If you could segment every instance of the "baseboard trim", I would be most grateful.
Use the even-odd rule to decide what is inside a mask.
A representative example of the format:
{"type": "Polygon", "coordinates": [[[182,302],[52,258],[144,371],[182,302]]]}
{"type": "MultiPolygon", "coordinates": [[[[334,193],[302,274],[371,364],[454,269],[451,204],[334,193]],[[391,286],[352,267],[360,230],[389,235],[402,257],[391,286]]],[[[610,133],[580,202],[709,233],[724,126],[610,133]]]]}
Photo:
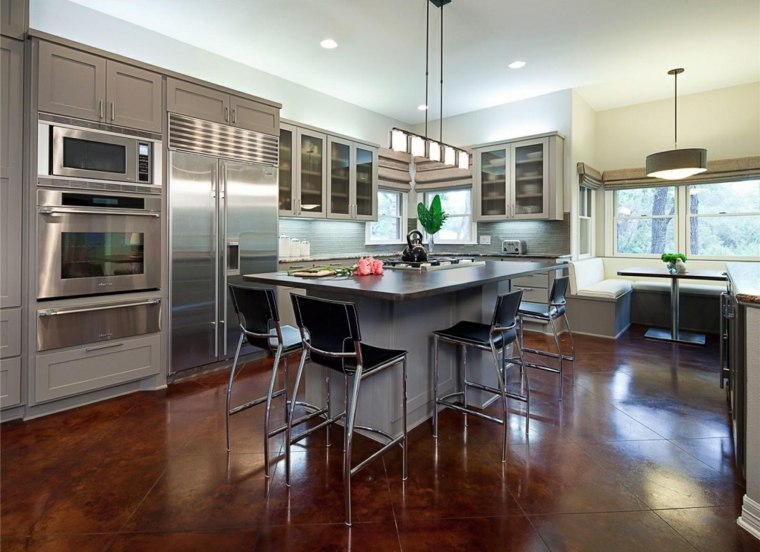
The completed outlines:
{"type": "Polygon", "coordinates": [[[737,524],[759,540],[760,540],[760,503],[757,502],[750,498],[745,494],[743,498],[742,515],[737,520],[737,524]]]}

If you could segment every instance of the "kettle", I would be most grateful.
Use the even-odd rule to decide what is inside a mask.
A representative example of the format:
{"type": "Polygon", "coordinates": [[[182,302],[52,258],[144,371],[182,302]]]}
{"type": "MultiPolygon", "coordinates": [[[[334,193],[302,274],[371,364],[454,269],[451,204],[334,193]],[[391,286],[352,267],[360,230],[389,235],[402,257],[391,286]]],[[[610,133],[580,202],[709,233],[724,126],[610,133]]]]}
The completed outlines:
{"type": "Polygon", "coordinates": [[[423,262],[427,260],[427,252],[422,245],[422,233],[418,230],[411,230],[407,235],[407,242],[408,246],[402,251],[402,260],[408,262],[423,262]]]}

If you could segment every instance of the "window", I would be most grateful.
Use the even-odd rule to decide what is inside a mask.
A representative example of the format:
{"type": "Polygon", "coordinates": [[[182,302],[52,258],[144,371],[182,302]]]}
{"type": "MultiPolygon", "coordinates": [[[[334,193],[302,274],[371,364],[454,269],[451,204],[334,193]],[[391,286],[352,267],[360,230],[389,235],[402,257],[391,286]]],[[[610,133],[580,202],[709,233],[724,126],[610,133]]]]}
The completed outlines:
{"type": "Polygon", "coordinates": [[[594,195],[594,190],[581,184],[579,198],[579,257],[585,257],[592,256],[594,247],[594,219],[593,215],[595,206],[594,195]]]}
{"type": "Polygon", "coordinates": [[[472,193],[470,188],[459,189],[428,191],[424,193],[424,204],[428,207],[436,194],[440,195],[442,207],[447,216],[442,228],[435,236],[435,243],[452,244],[470,244],[475,242],[476,229],[472,219],[472,193]]]}
{"type": "Polygon", "coordinates": [[[368,222],[365,227],[365,244],[386,244],[405,243],[407,220],[407,194],[400,191],[382,189],[378,190],[378,220],[374,222],[368,222]]]}
{"type": "Polygon", "coordinates": [[[641,254],[660,255],[663,251],[676,251],[676,189],[672,186],[618,190],[614,191],[614,208],[615,254],[641,254]]]}
{"type": "Polygon", "coordinates": [[[687,189],[688,199],[688,215],[687,250],[691,256],[746,257],[760,257],[760,180],[708,184],[689,185],[687,189]]]}
{"type": "Polygon", "coordinates": [[[612,229],[614,233],[614,255],[659,255],[663,252],[674,251],[684,252],[690,257],[755,259],[760,258],[760,179],[716,183],[683,184],[658,187],[616,190],[611,193],[612,229]]]}

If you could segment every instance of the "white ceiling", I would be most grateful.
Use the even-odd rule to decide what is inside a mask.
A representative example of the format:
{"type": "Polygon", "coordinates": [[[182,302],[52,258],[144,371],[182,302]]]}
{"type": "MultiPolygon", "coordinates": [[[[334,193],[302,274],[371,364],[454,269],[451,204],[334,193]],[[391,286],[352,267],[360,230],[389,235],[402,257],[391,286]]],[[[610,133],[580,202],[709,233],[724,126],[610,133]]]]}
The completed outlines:
{"type": "MultiPolygon", "coordinates": [[[[679,95],[760,81],[760,0],[454,0],[444,8],[444,117],[450,116],[565,89],[576,89],[596,111],[672,97],[674,80],[666,72],[675,66],[687,69],[679,78],[679,95]],[[526,60],[526,68],[510,71],[506,65],[516,59],[526,60]]],[[[407,123],[419,123],[425,115],[416,109],[425,96],[425,0],[72,0],[80,4],[407,123]],[[319,48],[320,39],[334,37],[340,47],[330,51],[319,48]]],[[[431,5],[431,63],[430,86],[432,118],[438,118],[439,9],[431,5]]]]}

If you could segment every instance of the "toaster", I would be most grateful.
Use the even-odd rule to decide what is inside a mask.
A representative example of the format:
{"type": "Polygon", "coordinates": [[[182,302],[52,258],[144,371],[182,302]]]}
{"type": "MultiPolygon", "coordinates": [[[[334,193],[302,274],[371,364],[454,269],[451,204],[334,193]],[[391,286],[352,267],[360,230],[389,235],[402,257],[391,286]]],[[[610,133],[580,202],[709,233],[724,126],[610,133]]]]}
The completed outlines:
{"type": "Polygon", "coordinates": [[[503,240],[501,249],[503,254],[512,255],[521,255],[526,253],[525,241],[519,240],[503,240]]]}

